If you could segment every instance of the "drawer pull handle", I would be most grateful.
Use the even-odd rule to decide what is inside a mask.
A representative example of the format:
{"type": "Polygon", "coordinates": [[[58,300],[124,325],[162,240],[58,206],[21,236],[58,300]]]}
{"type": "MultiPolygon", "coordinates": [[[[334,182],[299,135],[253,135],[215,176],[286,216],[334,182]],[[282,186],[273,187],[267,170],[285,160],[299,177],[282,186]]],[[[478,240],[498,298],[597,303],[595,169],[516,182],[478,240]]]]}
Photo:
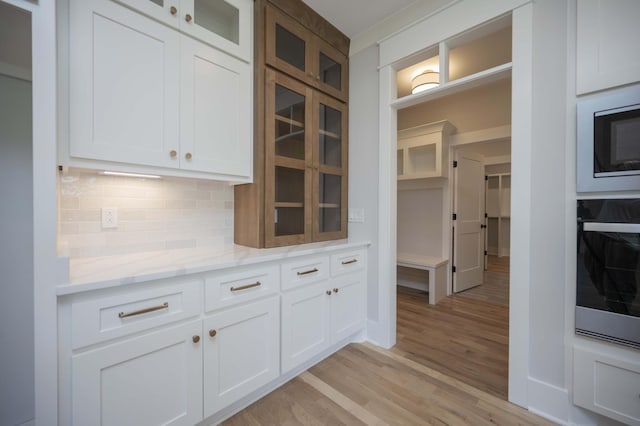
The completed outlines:
{"type": "Polygon", "coordinates": [[[143,309],[127,313],[121,311],[118,315],[119,318],[124,318],[143,314],[155,311],[164,309],[168,309],[169,305],[167,301],[161,305],[156,306],[143,309]]]}
{"type": "Polygon", "coordinates": [[[237,287],[231,287],[230,290],[232,292],[244,290],[252,288],[261,286],[261,282],[259,281],[256,282],[251,284],[249,284],[237,287]]]}
{"type": "Polygon", "coordinates": [[[334,288],[333,291],[334,293],[338,293],[339,291],[339,289],[338,288],[334,288]]]}
{"type": "Polygon", "coordinates": [[[331,290],[327,290],[326,293],[329,297],[332,293],[331,290]]]}
{"type": "Polygon", "coordinates": [[[313,269],[301,272],[297,272],[297,275],[300,276],[311,274],[317,272],[318,272],[318,270],[317,268],[313,268],[313,269]]]}
{"type": "Polygon", "coordinates": [[[342,265],[346,265],[355,263],[359,260],[355,259],[353,259],[346,261],[341,261],[342,265]]]}

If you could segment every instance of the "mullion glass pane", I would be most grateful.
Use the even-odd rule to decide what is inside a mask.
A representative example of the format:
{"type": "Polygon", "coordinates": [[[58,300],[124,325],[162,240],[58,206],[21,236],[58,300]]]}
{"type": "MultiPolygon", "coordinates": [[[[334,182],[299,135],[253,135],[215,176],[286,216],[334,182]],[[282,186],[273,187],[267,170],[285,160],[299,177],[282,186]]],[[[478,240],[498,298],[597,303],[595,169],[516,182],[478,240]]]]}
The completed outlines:
{"type": "Polygon", "coordinates": [[[339,111],[320,103],[319,116],[319,142],[318,146],[319,152],[319,159],[321,164],[330,166],[341,167],[342,133],[342,113],[339,111]]]}
{"type": "Polygon", "coordinates": [[[275,155],[304,160],[305,158],[305,130],[304,126],[305,120],[305,97],[280,85],[276,84],[275,95],[275,155]]]}
{"type": "Polygon", "coordinates": [[[342,88],[342,84],[341,65],[322,53],[320,53],[320,65],[319,73],[321,81],[339,90],[342,88]]]}
{"type": "Polygon", "coordinates": [[[306,45],[305,41],[301,39],[285,29],[276,23],[276,57],[305,72],[305,53],[306,45]]]}
{"type": "Polygon", "coordinates": [[[239,44],[239,26],[240,22],[239,15],[239,10],[235,7],[223,0],[194,0],[194,20],[197,25],[222,37],[236,44],[239,44]]]}
{"type": "Polygon", "coordinates": [[[318,215],[320,232],[336,232],[341,230],[341,176],[328,174],[324,173],[320,173],[319,180],[319,206],[318,215]]]}

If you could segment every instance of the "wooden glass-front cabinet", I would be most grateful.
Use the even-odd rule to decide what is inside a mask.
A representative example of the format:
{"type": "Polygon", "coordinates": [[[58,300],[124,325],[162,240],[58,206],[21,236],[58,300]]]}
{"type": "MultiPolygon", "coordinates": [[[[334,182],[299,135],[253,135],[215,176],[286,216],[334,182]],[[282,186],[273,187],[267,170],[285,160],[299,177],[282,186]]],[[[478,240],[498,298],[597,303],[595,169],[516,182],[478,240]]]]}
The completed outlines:
{"type": "Polygon", "coordinates": [[[266,133],[265,198],[266,246],[276,246],[326,240],[346,237],[346,163],[347,151],[345,142],[347,113],[345,105],[279,72],[268,69],[266,81],[266,133]]]}
{"type": "Polygon", "coordinates": [[[347,238],[348,103],[348,58],[349,40],[300,0],[256,0],[254,7],[255,37],[255,151],[254,184],[235,186],[234,225],[234,237],[237,244],[259,247],[271,247],[347,238]]]}
{"type": "Polygon", "coordinates": [[[346,56],[287,15],[274,7],[266,6],[266,63],[298,79],[343,101],[348,99],[348,60],[346,56]]]}

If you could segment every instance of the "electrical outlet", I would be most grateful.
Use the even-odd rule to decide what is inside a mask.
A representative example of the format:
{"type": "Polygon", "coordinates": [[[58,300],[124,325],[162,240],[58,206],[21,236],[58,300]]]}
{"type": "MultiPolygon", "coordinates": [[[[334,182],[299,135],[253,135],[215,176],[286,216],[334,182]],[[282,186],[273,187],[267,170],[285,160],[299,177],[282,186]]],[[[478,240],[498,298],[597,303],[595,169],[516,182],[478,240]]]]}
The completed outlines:
{"type": "Polygon", "coordinates": [[[354,223],[364,223],[365,221],[365,216],[364,209],[360,208],[349,208],[348,211],[348,221],[354,223]]]}
{"type": "Polygon", "coordinates": [[[107,208],[106,207],[101,209],[102,225],[102,229],[113,228],[117,228],[118,225],[117,208],[113,207],[107,208]]]}

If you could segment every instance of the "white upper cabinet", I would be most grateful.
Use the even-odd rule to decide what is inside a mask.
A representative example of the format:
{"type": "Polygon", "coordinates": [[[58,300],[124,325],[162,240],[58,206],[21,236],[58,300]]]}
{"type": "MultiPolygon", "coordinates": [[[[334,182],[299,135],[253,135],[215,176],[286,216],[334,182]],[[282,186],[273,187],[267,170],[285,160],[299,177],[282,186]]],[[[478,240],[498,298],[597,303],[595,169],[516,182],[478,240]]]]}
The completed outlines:
{"type": "Polygon", "coordinates": [[[116,0],[168,25],[178,28],[179,30],[246,61],[251,62],[251,2],[244,0],[116,0]]]}
{"type": "Polygon", "coordinates": [[[576,91],[578,95],[632,83],[640,80],[640,52],[637,48],[637,42],[640,38],[640,27],[637,20],[640,15],[640,3],[636,0],[577,0],[577,84],[576,91]]]}
{"type": "MultiPolygon", "coordinates": [[[[70,166],[246,182],[252,180],[252,81],[251,64],[185,35],[173,28],[110,0],[70,0],[69,89],[69,139],[68,152],[61,148],[61,162],[70,166]]],[[[154,1],[142,0],[137,3],[158,7],[154,1]]],[[[249,0],[237,0],[250,6],[249,0]]]]}
{"type": "Polygon", "coordinates": [[[74,157],[151,166],[170,167],[177,166],[177,161],[169,153],[179,151],[179,87],[180,63],[174,59],[180,56],[180,40],[179,35],[169,28],[112,3],[101,1],[75,1],[71,3],[70,76],[70,155],[74,157]]]}

